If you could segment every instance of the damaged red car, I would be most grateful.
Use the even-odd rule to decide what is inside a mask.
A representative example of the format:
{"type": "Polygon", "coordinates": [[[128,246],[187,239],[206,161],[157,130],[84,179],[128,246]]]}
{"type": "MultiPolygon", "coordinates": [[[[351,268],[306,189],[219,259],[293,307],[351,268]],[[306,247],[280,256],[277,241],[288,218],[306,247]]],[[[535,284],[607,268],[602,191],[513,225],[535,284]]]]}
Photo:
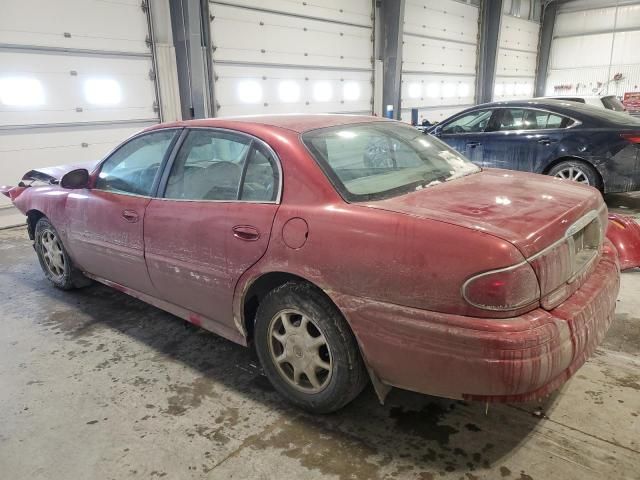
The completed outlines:
{"type": "Polygon", "coordinates": [[[92,279],[118,289],[242,345],[254,344],[266,375],[281,394],[295,404],[313,412],[334,412],[355,398],[370,379],[382,401],[391,386],[444,397],[493,401],[522,401],[542,397],[563,384],[595,350],[613,319],[620,273],[616,250],[606,237],[607,209],[599,192],[591,187],[534,174],[479,168],[440,141],[401,123],[360,116],[292,115],[203,120],[156,125],[128,139],[99,163],[83,168],[55,168],[28,172],[20,186],[2,189],[28,218],[28,229],[45,276],[62,290],[82,286],[92,279]]]}

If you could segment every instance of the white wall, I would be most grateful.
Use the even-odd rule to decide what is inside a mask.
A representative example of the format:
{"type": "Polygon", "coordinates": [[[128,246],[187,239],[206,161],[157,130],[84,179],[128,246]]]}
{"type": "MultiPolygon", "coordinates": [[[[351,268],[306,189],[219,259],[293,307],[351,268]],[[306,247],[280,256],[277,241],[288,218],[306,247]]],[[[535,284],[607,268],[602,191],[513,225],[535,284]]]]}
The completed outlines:
{"type": "Polygon", "coordinates": [[[614,94],[622,97],[626,91],[640,91],[640,1],[629,4],[607,6],[598,8],[595,2],[568,2],[561,8],[556,19],[550,55],[549,70],[546,86],[546,95],[563,95],[578,94],[583,95],[606,94],[614,94]],[[617,73],[622,73],[623,80],[610,82],[617,73]]]}

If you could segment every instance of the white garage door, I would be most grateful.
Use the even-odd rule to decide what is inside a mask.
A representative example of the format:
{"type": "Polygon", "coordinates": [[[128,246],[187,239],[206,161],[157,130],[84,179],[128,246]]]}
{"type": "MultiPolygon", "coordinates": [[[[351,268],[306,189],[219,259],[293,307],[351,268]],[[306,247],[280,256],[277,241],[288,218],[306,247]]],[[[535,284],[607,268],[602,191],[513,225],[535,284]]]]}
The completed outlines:
{"type": "Polygon", "coordinates": [[[222,2],[210,1],[212,55],[214,79],[214,92],[217,116],[299,112],[304,113],[333,112],[370,114],[372,110],[373,80],[373,17],[371,0],[325,0],[321,2],[293,2],[289,0],[230,0],[222,2]]]}
{"type": "MultiPolygon", "coordinates": [[[[537,55],[540,27],[539,22],[503,13],[501,20],[499,39],[499,46],[496,61],[496,73],[494,87],[494,100],[504,100],[528,98],[533,97],[536,69],[537,55]]],[[[529,17],[529,9],[521,8],[522,12],[529,17]]],[[[505,2],[503,8],[511,8],[511,2],[505,2]]]]}
{"type": "Polygon", "coordinates": [[[546,86],[546,95],[579,95],[612,94],[622,96],[626,93],[640,90],[640,9],[640,2],[629,4],[599,8],[593,8],[593,2],[573,2],[561,8],[556,18],[550,58],[549,71],[546,86]],[[617,74],[621,74],[618,81],[613,80],[617,74]],[[571,11],[581,7],[585,10],[571,11]]]}
{"type": "Polygon", "coordinates": [[[159,121],[152,54],[150,46],[147,13],[138,0],[2,0],[0,19],[0,184],[16,184],[26,171],[33,168],[68,163],[82,162],[100,158],[127,136],[148,125],[159,121]]]}
{"type": "Polygon", "coordinates": [[[406,0],[404,20],[401,102],[401,118],[405,121],[411,121],[411,108],[419,108],[419,120],[439,121],[465,108],[474,104],[478,42],[478,22],[479,10],[476,6],[452,0],[406,0]]]}

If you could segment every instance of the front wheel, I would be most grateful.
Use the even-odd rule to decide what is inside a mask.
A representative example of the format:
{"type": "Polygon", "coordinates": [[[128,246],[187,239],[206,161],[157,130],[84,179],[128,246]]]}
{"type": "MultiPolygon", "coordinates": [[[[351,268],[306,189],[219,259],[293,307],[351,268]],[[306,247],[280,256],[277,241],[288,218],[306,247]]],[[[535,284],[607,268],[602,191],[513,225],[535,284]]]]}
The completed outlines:
{"type": "Polygon", "coordinates": [[[41,217],[36,224],[34,239],[34,245],[42,270],[49,281],[58,288],[65,290],[82,287],[88,285],[90,281],[74,268],[61,240],[57,231],[46,217],[41,217]]]}
{"type": "Polygon", "coordinates": [[[324,295],[311,285],[297,282],[290,282],[271,291],[261,302],[256,315],[255,336],[256,349],[265,373],[278,392],[293,404],[313,413],[328,413],[339,409],[354,399],[362,390],[367,382],[367,374],[355,339],[342,315],[324,295]]]}
{"type": "Polygon", "coordinates": [[[599,176],[594,167],[584,162],[567,160],[561,162],[556,165],[549,171],[549,175],[566,180],[569,180],[588,185],[597,188],[601,188],[599,176]]]}

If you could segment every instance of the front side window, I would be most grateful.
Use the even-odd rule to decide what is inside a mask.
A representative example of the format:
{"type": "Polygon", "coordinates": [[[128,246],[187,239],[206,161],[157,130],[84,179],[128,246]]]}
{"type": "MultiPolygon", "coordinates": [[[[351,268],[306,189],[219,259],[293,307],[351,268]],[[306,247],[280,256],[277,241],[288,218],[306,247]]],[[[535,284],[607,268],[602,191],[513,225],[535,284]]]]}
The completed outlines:
{"type": "Polygon", "coordinates": [[[176,130],[162,130],[139,136],[131,140],[113,153],[102,165],[95,187],[102,190],[146,196],[150,195],[160,166],[176,134],[176,130]]]}
{"type": "Polygon", "coordinates": [[[377,122],[373,123],[333,127],[310,131],[302,136],[303,141],[342,196],[348,201],[360,201],[375,200],[399,195],[431,186],[480,171],[478,167],[437,139],[410,127],[389,122],[377,122]]]}
{"type": "Polygon", "coordinates": [[[441,133],[444,134],[471,133],[476,133],[484,131],[491,117],[492,110],[480,110],[476,111],[473,111],[454,120],[450,123],[442,127],[441,133]]]}

